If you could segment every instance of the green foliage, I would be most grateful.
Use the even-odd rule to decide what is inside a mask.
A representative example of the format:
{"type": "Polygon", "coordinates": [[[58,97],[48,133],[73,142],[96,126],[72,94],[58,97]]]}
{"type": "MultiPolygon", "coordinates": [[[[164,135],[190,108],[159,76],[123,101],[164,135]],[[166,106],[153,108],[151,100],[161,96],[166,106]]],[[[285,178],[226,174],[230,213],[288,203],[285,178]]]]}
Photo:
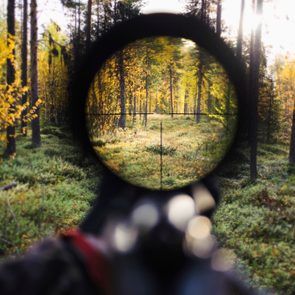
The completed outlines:
{"type": "Polygon", "coordinates": [[[39,149],[30,150],[29,138],[18,138],[18,156],[12,161],[3,160],[0,167],[0,186],[13,182],[17,182],[17,187],[7,192],[0,192],[0,249],[1,255],[14,255],[23,253],[32,243],[42,238],[59,232],[63,230],[77,226],[82,218],[88,210],[91,202],[95,196],[95,192],[99,182],[98,175],[98,167],[94,166],[91,161],[83,159],[80,151],[60,128],[49,126],[43,129],[46,134],[42,135],[43,146],[39,149]]]}
{"type": "Polygon", "coordinates": [[[214,217],[215,223],[215,231],[222,245],[235,251],[238,258],[237,263],[241,269],[241,273],[246,273],[249,278],[249,282],[258,289],[264,288],[276,294],[294,294],[295,290],[294,278],[295,272],[295,249],[294,245],[295,203],[294,197],[295,189],[295,177],[288,174],[287,147],[280,145],[270,145],[264,144],[259,146],[258,161],[260,176],[259,180],[254,184],[249,181],[247,169],[241,168],[238,161],[229,165],[232,171],[232,175],[230,179],[224,176],[220,177],[220,181],[223,192],[223,200],[221,205],[214,217]]]}
{"type": "Polygon", "coordinates": [[[174,147],[167,146],[155,145],[151,145],[149,146],[145,149],[149,152],[160,155],[166,155],[173,156],[175,154],[176,150],[176,148],[174,147]]]}

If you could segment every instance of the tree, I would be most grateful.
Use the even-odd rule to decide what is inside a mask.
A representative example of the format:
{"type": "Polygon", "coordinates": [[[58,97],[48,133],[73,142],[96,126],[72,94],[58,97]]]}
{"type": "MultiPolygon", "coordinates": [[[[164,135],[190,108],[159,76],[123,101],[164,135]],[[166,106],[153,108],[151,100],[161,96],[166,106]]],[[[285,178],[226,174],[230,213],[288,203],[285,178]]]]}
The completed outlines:
{"type": "MultiPolygon", "coordinates": [[[[7,31],[8,35],[7,40],[8,38],[8,44],[7,44],[9,47],[9,40],[11,37],[14,41],[15,35],[15,0],[9,0],[7,6],[7,31]]],[[[16,152],[15,129],[15,122],[14,122],[7,127],[7,145],[5,153],[5,156],[12,157],[16,152]]],[[[14,84],[15,80],[16,73],[15,72],[15,67],[13,63],[13,62],[15,58],[15,50],[13,46],[12,53],[13,58],[8,58],[7,61],[7,82],[8,86],[12,86],[14,84]]],[[[15,102],[12,102],[9,109],[9,113],[14,113],[16,107],[15,102]]]]}
{"type": "Polygon", "coordinates": [[[295,60],[291,60],[289,59],[285,60],[281,60],[277,59],[275,67],[276,77],[276,86],[278,95],[280,99],[280,104],[282,111],[279,121],[283,131],[282,138],[284,142],[289,143],[289,160],[290,164],[295,164],[295,95],[294,97],[295,89],[295,60]]]}
{"type": "MultiPolygon", "coordinates": [[[[21,58],[21,75],[22,85],[23,87],[27,87],[28,81],[27,77],[28,63],[27,57],[28,53],[28,44],[27,46],[28,38],[28,0],[23,0],[23,12],[22,31],[22,37],[21,58]]],[[[25,108],[22,113],[21,118],[21,130],[22,134],[26,136],[27,134],[27,122],[26,118],[27,114],[27,109],[25,108]]],[[[28,98],[27,92],[25,92],[22,98],[22,103],[24,106],[27,102],[27,98],[28,98]]]]}
{"type": "MultiPolygon", "coordinates": [[[[257,131],[258,109],[259,83],[259,75],[261,56],[261,42],[262,26],[262,22],[260,22],[257,27],[254,36],[252,39],[254,43],[251,47],[253,48],[253,54],[251,55],[250,68],[250,73],[249,84],[250,88],[249,90],[250,100],[249,98],[250,106],[250,127],[249,131],[250,147],[250,176],[252,181],[255,181],[257,177],[257,131]]],[[[263,0],[257,0],[256,7],[256,12],[257,16],[261,18],[263,11],[263,0]]]]}
{"type": "Polygon", "coordinates": [[[124,52],[122,49],[118,54],[118,59],[117,64],[118,62],[118,70],[120,85],[120,116],[118,126],[121,128],[125,128],[126,126],[126,107],[125,88],[125,75],[124,56],[124,52]]]}
{"type": "Polygon", "coordinates": [[[66,85],[68,85],[68,75],[70,60],[70,52],[71,48],[67,45],[68,39],[62,32],[59,26],[55,22],[51,22],[45,29],[38,47],[38,92],[44,103],[41,114],[43,121],[53,124],[63,124],[67,118],[68,97],[68,93],[66,85]]]}
{"type": "Polygon", "coordinates": [[[222,0],[217,0],[217,6],[216,23],[216,32],[218,36],[221,36],[221,29],[222,25],[221,27],[222,11],[222,0]]]}
{"type": "MultiPolygon", "coordinates": [[[[198,54],[198,58],[197,56],[198,61],[197,80],[197,96],[194,107],[195,119],[196,123],[200,123],[201,119],[201,101],[202,95],[203,75],[204,61],[203,54],[204,56],[203,50],[199,47],[198,54]]],[[[200,20],[202,22],[205,24],[210,25],[209,11],[210,9],[210,2],[207,0],[195,1],[194,0],[189,3],[187,7],[188,11],[189,14],[196,15],[200,20]]]]}
{"type": "Polygon", "coordinates": [[[291,138],[290,142],[289,157],[289,162],[294,165],[295,163],[295,95],[294,97],[293,115],[292,121],[291,138]]]}
{"type": "MultiPolygon", "coordinates": [[[[21,81],[18,61],[19,61],[15,53],[16,49],[16,40],[15,36],[10,35],[7,30],[7,25],[2,21],[0,21],[0,141],[8,143],[7,138],[7,133],[8,127],[15,127],[17,121],[21,118],[21,114],[24,108],[28,107],[28,102],[24,105],[21,104],[21,100],[25,92],[27,92],[27,87],[22,87],[22,83],[21,81]],[[10,76],[11,72],[14,74],[14,79],[12,84],[8,78],[10,76]]],[[[9,153],[5,156],[14,156],[16,153],[10,154],[9,153]]],[[[26,116],[27,121],[30,116],[26,116]]]]}
{"type": "Polygon", "coordinates": [[[35,147],[41,147],[40,124],[40,101],[38,98],[38,73],[37,69],[38,61],[37,57],[38,51],[37,34],[38,30],[37,23],[37,0],[31,0],[31,58],[31,68],[30,66],[31,72],[31,104],[34,109],[34,117],[31,122],[32,128],[32,145],[35,147]]]}
{"type": "Polygon", "coordinates": [[[201,104],[202,92],[203,74],[203,70],[204,64],[202,51],[203,50],[199,49],[199,61],[197,75],[197,102],[196,107],[194,111],[195,113],[196,123],[200,123],[201,119],[201,104]]]}
{"type": "Polygon", "coordinates": [[[239,23],[238,35],[237,42],[236,54],[238,59],[241,59],[242,57],[242,53],[243,35],[243,28],[244,22],[245,4],[245,0],[241,0],[241,7],[239,23]]]}
{"type": "Polygon", "coordinates": [[[92,0],[88,0],[87,11],[86,28],[86,50],[88,50],[90,45],[91,39],[91,28],[92,8],[92,0]]]}

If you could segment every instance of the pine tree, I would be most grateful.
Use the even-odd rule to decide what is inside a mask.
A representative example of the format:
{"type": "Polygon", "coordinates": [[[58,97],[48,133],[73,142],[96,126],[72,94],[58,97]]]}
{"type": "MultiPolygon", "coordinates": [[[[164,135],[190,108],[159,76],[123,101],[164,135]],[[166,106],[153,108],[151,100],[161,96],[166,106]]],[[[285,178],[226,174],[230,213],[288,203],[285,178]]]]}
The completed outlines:
{"type": "MultiPolygon", "coordinates": [[[[9,0],[7,6],[7,31],[8,39],[11,38],[15,38],[15,0],[9,0]]],[[[7,145],[6,150],[4,155],[8,157],[14,156],[16,152],[15,129],[15,123],[11,124],[7,127],[7,145]]],[[[12,61],[12,58],[8,58],[10,59],[7,59],[7,84],[12,86],[15,81],[15,68],[12,61]]],[[[16,102],[12,103],[9,109],[10,114],[15,112],[15,103],[16,102]]],[[[15,58],[15,49],[13,49],[12,54],[15,58]]],[[[8,47],[9,45],[9,40],[8,42],[8,47]]]]}
{"type": "Polygon", "coordinates": [[[38,52],[38,48],[37,37],[38,32],[37,21],[37,0],[31,0],[31,106],[35,109],[34,113],[34,117],[32,121],[32,143],[33,147],[41,147],[40,124],[40,111],[38,95],[38,66],[37,68],[38,60],[37,56],[38,52]]]}
{"type": "Polygon", "coordinates": [[[88,0],[87,11],[86,28],[86,50],[88,50],[90,45],[91,39],[91,29],[92,21],[91,23],[92,17],[92,0],[88,0]]]}
{"type": "Polygon", "coordinates": [[[242,54],[243,36],[243,28],[244,22],[245,4],[245,0],[241,0],[241,9],[239,23],[238,35],[237,42],[236,55],[239,60],[242,58],[242,54]]]}
{"type": "MultiPolygon", "coordinates": [[[[250,99],[250,127],[249,131],[250,147],[250,176],[252,181],[256,181],[257,175],[257,135],[258,107],[259,85],[259,73],[261,58],[261,44],[262,22],[257,26],[253,40],[254,44],[252,45],[253,51],[252,57],[252,61],[250,61],[250,87],[249,91],[250,99]]],[[[256,12],[259,17],[261,17],[263,12],[263,0],[257,0],[256,7],[256,12]]]]}
{"type": "MultiPolygon", "coordinates": [[[[23,0],[23,12],[22,31],[22,35],[21,56],[21,75],[22,85],[23,87],[27,87],[28,81],[27,77],[28,65],[28,56],[27,58],[28,52],[28,20],[28,0],[23,0]]],[[[27,108],[25,108],[22,113],[21,116],[21,131],[24,136],[28,135],[27,134],[27,121],[26,123],[27,108]]],[[[28,96],[27,92],[23,94],[22,101],[22,105],[26,105],[28,96]]]]}

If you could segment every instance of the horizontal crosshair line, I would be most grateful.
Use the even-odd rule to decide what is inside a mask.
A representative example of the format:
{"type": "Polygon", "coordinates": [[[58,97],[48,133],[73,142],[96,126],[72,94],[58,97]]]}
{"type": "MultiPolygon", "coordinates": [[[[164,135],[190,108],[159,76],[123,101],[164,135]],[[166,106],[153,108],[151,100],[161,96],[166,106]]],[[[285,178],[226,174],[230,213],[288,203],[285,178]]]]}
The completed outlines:
{"type": "MultiPolygon", "coordinates": [[[[149,113],[143,112],[145,113],[140,112],[142,113],[136,113],[136,115],[173,115],[202,115],[206,116],[213,115],[220,115],[235,116],[238,114],[236,113],[161,113],[163,114],[155,113],[149,113]]],[[[90,115],[93,116],[95,115],[110,116],[118,115],[134,116],[134,114],[124,113],[86,113],[86,115],[90,115]]]]}

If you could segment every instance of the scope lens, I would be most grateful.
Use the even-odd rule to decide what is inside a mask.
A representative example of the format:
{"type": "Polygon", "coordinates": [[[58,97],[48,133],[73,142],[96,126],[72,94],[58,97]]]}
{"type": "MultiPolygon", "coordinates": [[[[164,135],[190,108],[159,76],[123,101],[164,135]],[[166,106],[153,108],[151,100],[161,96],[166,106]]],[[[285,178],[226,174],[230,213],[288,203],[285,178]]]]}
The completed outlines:
{"type": "Polygon", "coordinates": [[[103,163],[117,175],[132,184],[154,190],[171,190],[180,188],[198,180],[212,171],[222,160],[231,144],[236,131],[238,107],[237,99],[234,87],[221,64],[210,54],[190,40],[170,37],[153,37],[138,40],[128,45],[109,58],[98,71],[89,90],[86,106],[86,112],[89,136],[94,149],[103,163]]]}

